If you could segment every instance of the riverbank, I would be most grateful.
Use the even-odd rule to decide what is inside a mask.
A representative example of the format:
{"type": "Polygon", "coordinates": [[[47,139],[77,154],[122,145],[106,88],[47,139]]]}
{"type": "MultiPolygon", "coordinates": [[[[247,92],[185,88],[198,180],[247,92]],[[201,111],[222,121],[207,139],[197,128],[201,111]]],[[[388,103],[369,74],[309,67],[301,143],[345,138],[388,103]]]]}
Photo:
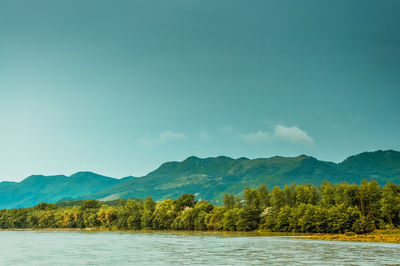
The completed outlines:
{"type": "Polygon", "coordinates": [[[303,236],[310,235],[303,233],[277,232],[272,232],[259,230],[253,231],[203,231],[181,230],[154,230],[150,229],[132,230],[119,230],[104,228],[98,227],[100,228],[27,228],[5,229],[0,229],[0,231],[34,231],[39,232],[43,231],[48,232],[87,232],[108,232],[142,234],[165,234],[188,235],[203,235],[207,236],[214,235],[234,237],[241,237],[274,236],[298,237],[303,236]]]}
{"type": "Polygon", "coordinates": [[[27,228],[22,229],[0,229],[0,231],[44,231],[49,232],[53,231],[68,232],[109,232],[155,234],[153,233],[162,234],[195,235],[215,235],[231,237],[246,237],[269,236],[283,236],[293,238],[297,238],[318,240],[339,241],[369,242],[400,243],[400,229],[382,230],[377,230],[373,232],[364,234],[354,234],[350,233],[344,234],[330,234],[308,233],[298,233],[276,232],[271,232],[259,230],[246,232],[234,231],[198,231],[180,230],[182,231],[174,230],[115,230],[104,228],[27,228]]]}
{"type": "Polygon", "coordinates": [[[377,230],[370,233],[362,234],[348,234],[350,233],[344,234],[313,234],[305,236],[295,236],[294,238],[312,239],[317,240],[341,241],[365,242],[375,242],[396,243],[400,243],[400,229],[392,230],[377,230]]]}

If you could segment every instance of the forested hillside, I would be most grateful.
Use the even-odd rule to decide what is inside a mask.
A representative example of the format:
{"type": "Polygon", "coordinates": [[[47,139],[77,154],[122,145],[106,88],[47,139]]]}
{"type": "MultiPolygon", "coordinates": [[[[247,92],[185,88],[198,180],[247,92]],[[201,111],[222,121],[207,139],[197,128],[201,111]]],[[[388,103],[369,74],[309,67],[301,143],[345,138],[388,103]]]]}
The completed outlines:
{"type": "Polygon", "coordinates": [[[265,159],[231,158],[223,156],[207,158],[190,157],[181,162],[168,162],[163,164],[157,169],[143,177],[137,178],[130,176],[123,179],[116,179],[99,175],[89,172],[81,172],[69,177],[63,176],[31,176],[19,183],[13,182],[0,182],[0,208],[8,208],[29,207],[42,202],[55,203],[61,200],[74,199],[86,199],[113,200],[123,198],[145,198],[150,195],[156,201],[167,199],[176,199],[183,194],[194,194],[197,200],[208,200],[214,204],[221,205],[225,192],[231,193],[242,198],[245,187],[256,188],[263,184],[269,189],[287,184],[309,184],[320,185],[325,180],[335,184],[344,181],[351,183],[360,183],[362,179],[375,180],[381,185],[391,182],[396,184],[400,184],[400,152],[389,150],[387,151],[366,152],[348,158],[339,164],[331,162],[321,161],[315,158],[303,155],[295,157],[283,157],[277,156],[265,159]]]}
{"type": "Polygon", "coordinates": [[[400,226],[400,185],[389,183],[382,188],[376,181],[369,181],[363,180],[359,186],[354,184],[342,183],[334,185],[325,181],[321,186],[307,185],[285,185],[283,189],[276,186],[270,191],[263,185],[256,189],[245,188],[242,198],[238,198],[231,194],[224,194],[223,206],[216,206],[207,201],[196,200],[193,194],[183,194],[177,200],[169,199],[156,203],[150,196],[143,200],[120,200],[118,205],[115,201],[110,204],[94,200],[87,200],[76,204],[59,205],[42,203],[34,207],[24,209],[0,210],[0,228],[4,229],[17,228],[92,228],[116,230],[135,230],[144,229],[167,230],[206,230],[247,231],[261,229],[271,231],[292,232],[342,233],[347,232],[362,233],[372,231],[376,229],[394,228],[400,226]]]}
{"type": "Polygon", "coordinates": [[[45,202],[54,203],[61,200],[73,199],[97,192],[121,182],[126,181],[103,176],[89,172],[79,172],[68,177],[63,175],[52,176],[34,175],[29,177],[18,183],[14,182],[4,182],[0,183],[0,208],[16,208],[33,206],[41,202],[45,202]]]}
{"type": "Polygon", "coordinates": [[[325,180],[335,183],[343,181],[360,183],[362,179],[375,180],[382,186],[388,182],[400,183],[400,152],[390,150],[386,151],[367,152],[350,157],[339,164],[317,160],[316,158],[303,155],[296,157],[273,157],[265,159],[251,159],[244,158],[234,159],[223,156],[203,159],[192,156],[181,162],[169,162],[162,165],[157,169],[144,177],[134,179],[121,183],[90,196],[92,198],[106,200],[120,198],[144,198],[150,195],[156,200],[161,200],[171,198],[176,198],[185,193],[195,194],[198,199],[209,200],[217,204],[221,204],[225,192],[232,193],[237,196],[243,196],[243,191],[245,187],[255,188],[264,183],[270,190],[274,186],[281,186],[292,183],[303,184],[310,183],[318,186],[325,180]]]}

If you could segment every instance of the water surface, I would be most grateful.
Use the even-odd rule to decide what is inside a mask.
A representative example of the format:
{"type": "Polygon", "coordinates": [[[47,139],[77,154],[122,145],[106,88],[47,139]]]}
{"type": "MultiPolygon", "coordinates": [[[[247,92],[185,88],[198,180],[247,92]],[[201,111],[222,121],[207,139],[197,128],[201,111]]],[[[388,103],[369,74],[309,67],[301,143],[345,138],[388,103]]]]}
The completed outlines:
{"type": "Polygon", "coordinates": [[[247,265],[251,264],[302,265],[306,264],[311,265],[362,265],[381,264],[400,265],[400,245],[387,243],[372,243],[327,241],[300,239],[295,239],[283,236],[243,236],[224,234],[189,234],[155,233],[83,232],[15,231],[0,231],[0,265],[247,265]]]}

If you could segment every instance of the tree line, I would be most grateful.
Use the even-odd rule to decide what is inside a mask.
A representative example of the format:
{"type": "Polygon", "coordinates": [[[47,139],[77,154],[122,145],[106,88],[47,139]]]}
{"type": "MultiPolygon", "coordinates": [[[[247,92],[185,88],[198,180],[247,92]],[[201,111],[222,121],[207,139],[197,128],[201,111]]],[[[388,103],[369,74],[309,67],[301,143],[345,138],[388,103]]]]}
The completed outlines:
{"type": "Polygon", "coordinates": [[[389,183],[381,188],[376,181],[369,181],[363,180],[360,185],[344,183],[334,184],[324,181],[320,187],[309,184],[303,185],[286,185],[282,188],[274,187],[271,192],[264,184],[256,189],[245,188],[242,199],[231,194],[224,194],[223,206],[216,206],[207,201],[197,200],[193,194],[184,194],[175,200],[167,199],[156,203],[150,196],[143,200],[131,199],[121,199],[118,204],[107,205],[97,200],[85,200],[78,206],[70,206],[41,203],[31,208],[17,209],[6,209],[0,210],[0,229],[37,228],[94,228],[114,230],[138,230],[142,229],[165,230],[202,230],[248,231],[260,229],[268,231],[291,232],[343,233],[348,232],[362,233],[379,229],[400,227],[400,185],[389,183]]]}

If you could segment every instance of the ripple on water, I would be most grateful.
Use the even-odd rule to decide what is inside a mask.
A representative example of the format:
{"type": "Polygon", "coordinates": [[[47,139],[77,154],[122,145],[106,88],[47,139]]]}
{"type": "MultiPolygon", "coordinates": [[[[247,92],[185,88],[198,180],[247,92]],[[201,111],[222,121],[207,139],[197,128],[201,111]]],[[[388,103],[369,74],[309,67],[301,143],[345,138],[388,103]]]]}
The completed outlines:
{"type": "Polygon", "coordinates": [[[269,237],[251,237],[247,236],[239,237],[231,237],[227,235],[208,234],[204,235],[195,234],[191,235],[158,233],[133,233],[101,232],[95,233],[73,232],[0,231],[0,265],[135,265],[247,265],[251,264],[258,265],[268,264],[277,265],[322,265],[369,265],[373,264],[400,265],[400,244],[327,241],[288,238],[275,236],[269,237]]]}

